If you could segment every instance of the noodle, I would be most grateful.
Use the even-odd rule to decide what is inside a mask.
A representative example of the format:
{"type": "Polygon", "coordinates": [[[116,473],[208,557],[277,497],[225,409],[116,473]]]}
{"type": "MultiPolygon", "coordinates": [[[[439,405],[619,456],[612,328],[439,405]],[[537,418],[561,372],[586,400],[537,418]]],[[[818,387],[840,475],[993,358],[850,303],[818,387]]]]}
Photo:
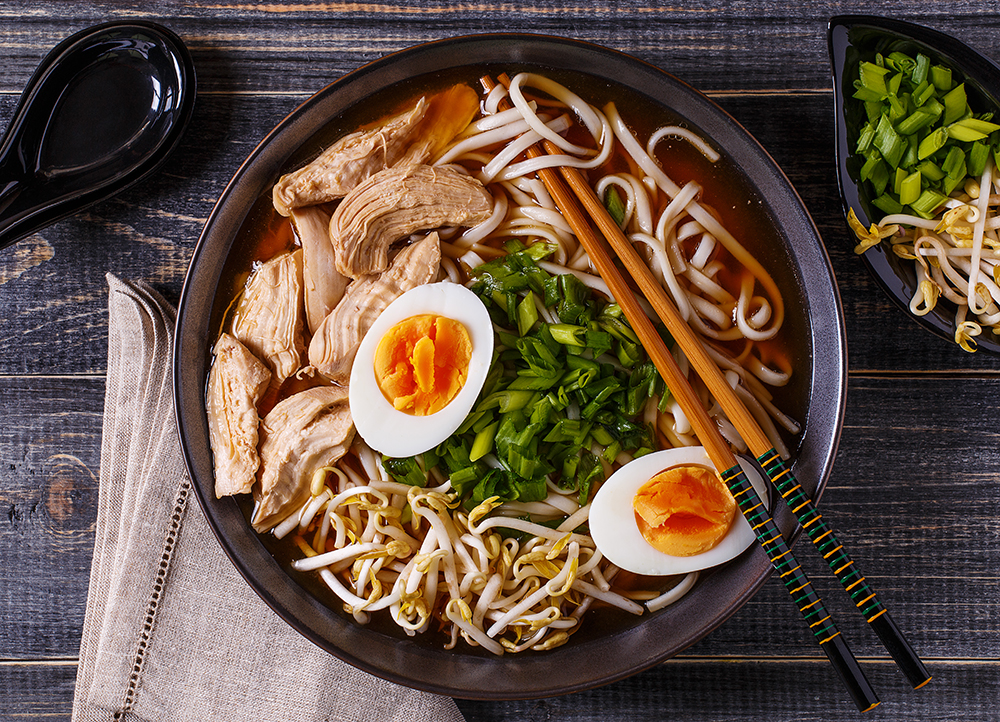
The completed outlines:
{"type": "MultiPolygon", "coordinates": [[[[461,640],[495,654],[547,649],[566,643],[592,605],[616,607],[633,614],[660,609],[685,596],[699,576],[690,572],[677,583],[644,579],[640,590],[615,587],[618,569],[604,558],[587,532],[589,497],[559,486],[557,473],[545,480],[547,499],[501,503],[491,496],[469,511],[441,469],[417,457],[425,487],[395,482],[379,455],[358,438],[346,457],[314,478],[311,496],[290,517],[272,530],[276,537],[291,535],[305,556],[291,563],[296,571],[315,571],[353,617],[363,624],[374,611],[385,610],[408,635],[442,627],[450,649],[461,640]]],[[[553,80],[534,74],[518,74],[507,90],[498,84],[481,101],[483,112],[432,163],[457,168],[485,183],[495,199],[490,217],[475,227],[442,234],[443,276],[453,283],[467,283],[469,271],[505,253],[504,244],[516,236],[526,245],[549,244],[553,252],[536,266],[553,275],[571,274],[597,295],[615,301],[535,173],[540,168],[564,165],[587,170],[600,198],[613,191],[623,197],[621,225],[628,238],[644,253],[650,267],[779,450],[788,455],[777,426],[797,434],[799,426],[776,407],[766,386],[785,386],[791,373],[759,350],[759,343],[773,339],[784,321],[783,301],[772,279],[702,200],[703,185],[693,180],[678,186],[660,167],[654,151],[665,137],[681,138],[714,163],[719,154],[691,130],[669,125],[652,133],[644,149],[611,103],[600,110],[553,80]],[[522,152],[543,138],[559,145],[560,154],[525,161],[522,152]],[[505,96],[515,105],[511,110],[497,111],[505,96]]],[[[639,416],[663,446],[696,444],[689,421],[666,390],[644,400],[639,416]]],[[[634,450],[592,448],[605,476],[632,459],[634,450]]],[[[925,267],[930,254],[945,254],[941,241],[934,237],[915,241],[910,250],[925,267]]],[[[740,450],[746,446],[716,404],[711,411],[724,435],[740,450]]],[[[560,324],[560,311],[534,296],[534,313],[548,324],[560,324]]],[[[994,263],[999,254],[988,249],[970,254],[970,267],[994,263]]],[[[579,423],[584,413],[574,401],[565,408],[566,419],[579,423]]],[[[598,360],[621,371],[623,363],[606,351],[598,360]]],[[[681,370],[690,372],[682,351],[674,349],[681,370]]],[[[489,455],[482,460],[498,468],[501,461],[489,455]]],[[[698,394],[709,403],[708,390],[698,385],[698,394]]],[[[941,263],[947,274],[955,273],[951,263],[941,263]]],[[[979,203],[982,222],[988,197],[979,203]]]]}

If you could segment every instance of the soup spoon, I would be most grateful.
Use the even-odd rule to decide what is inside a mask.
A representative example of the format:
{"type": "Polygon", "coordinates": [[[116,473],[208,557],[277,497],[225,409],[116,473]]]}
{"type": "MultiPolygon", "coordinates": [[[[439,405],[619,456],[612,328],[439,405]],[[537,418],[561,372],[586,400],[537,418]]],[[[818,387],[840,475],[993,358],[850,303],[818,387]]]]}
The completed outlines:
{"type": "MultiPolygon", "coordinates": [[[[847,15],[834,17],[829,21],[828,40],[832,66],[835,111],[837,169],[845,215],[851,208],[866,228],[883,215],[873,208],[859,179],[859,170],[865,159],[851,156],[857,143],[859,130],[864,124],[864,110],[859,103],[850,103],[862,56],[870,57],[875,52],[901,51],[912,56],[919,52],[948,65],[963,76],[971,106],[982,108],[997,107],[1000,94],[1000,66],[959,40],[937,31],[908,22],[872,16],[847,15]]],[[[907,315],[926,329],[950,341],[954,340],[955,327],[954,310],[939,303],[928,315],[915,316],[910,313],[909,305],[917,287],[913,264],[887,251],[883,243],[860,254],[863,261],[880,287],[907,315]]],[[[977,348],[1000,353],[1000,340],[986,333],[976,337],[977,348]]]]}
{"type": "Polygon", "coordinates": [[[155,23],[129,20],[106,23],[83,30],[62,41],[43,60],[29,80],[0,145],[0,249],[44,227],[107,198],[151,175],[175,148],[191,116],[196,92],[195,69],[187,48],[173,32],[155,23]]]}

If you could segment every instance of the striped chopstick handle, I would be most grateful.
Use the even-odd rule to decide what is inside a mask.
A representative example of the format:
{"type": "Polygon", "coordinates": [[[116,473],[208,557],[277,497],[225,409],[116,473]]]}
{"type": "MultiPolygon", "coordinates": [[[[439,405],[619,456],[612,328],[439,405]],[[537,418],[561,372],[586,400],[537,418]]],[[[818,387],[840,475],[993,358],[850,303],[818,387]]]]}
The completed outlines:
{"type": "Polygon", "coordinates": [[[878,698],[818,595],[792,553],[790,548],[769,513],[766,505],[738,464],[720,475],[729,489],[763,549],[821,647],[830,659],[860,711],[864,712],[879,704],[878,698]]]}
{"type": "Polygon", "coordinates": [[[837,538],[831,526],[825,521],[813,502],[775,449],[771,449],[757,459],[778,492],[865,618],[875,631],[915,690],[930,681],[930,675],[919,658],[894,623],[873,589],[837,538]]]}

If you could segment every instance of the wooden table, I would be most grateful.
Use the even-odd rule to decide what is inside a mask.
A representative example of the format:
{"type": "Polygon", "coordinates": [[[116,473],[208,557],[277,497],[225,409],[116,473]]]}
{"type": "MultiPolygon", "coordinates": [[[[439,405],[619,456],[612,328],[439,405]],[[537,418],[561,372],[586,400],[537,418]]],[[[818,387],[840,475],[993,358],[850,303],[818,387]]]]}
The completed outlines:
{"type": "MultiPolygon", "coordinates": [[[[754,134],[790,177],[822,232],[842,292],[850,355],[848,405],[840,452],[822,504],[935,677],[930,686],[913,693],[814,553],[799,554],[884,701],[869,720],[1000,720],[1000,495],[997,408],[1000,401],[1000,358],[982,353],[971,355],[922,331],[883,298],[855,256],[837,199],[825,19],[842,11],[881,11],[885,4],[774,0],[758,4],[643,3],[631,0],[538,0],[522,7],[406,0],[390,4],[326,3],[315,7],[281,0],[265,5],[189,2],[44,3],[10,0],[0,3],[0,117],[9,118],[21,89],[43,55],[68,33],[117,16],[160,20],[184,38],[198,65],[199,95],[193,123],[177,153],[153,180],[0,252],[0,521],[0,720],[69,719],[94,535],[107,341],[105,272],[148,281],[176,302],[194,245],[215,200],[239,164],[271,127],[313,92],[365,62],[422,41],[499,29],[572,36],[636,54],[703,90],[754,134]]],[[[459,702],[469,720],[850,720],[857,714],[778,582],[772,581],[724,626],[674,659],[618,684],[565,697],[527,702],[459,702]]],[[[1000,59],[1000,10],[996,4],[904,1],[893,6],[897,15],[961,36],[986,53],[1000,59]]]]}

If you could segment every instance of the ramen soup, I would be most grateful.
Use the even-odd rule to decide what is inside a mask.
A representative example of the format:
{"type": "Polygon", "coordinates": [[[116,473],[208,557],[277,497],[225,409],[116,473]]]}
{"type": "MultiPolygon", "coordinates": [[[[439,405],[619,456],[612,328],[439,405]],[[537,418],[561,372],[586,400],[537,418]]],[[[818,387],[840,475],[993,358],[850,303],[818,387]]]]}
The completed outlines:
{"type": "MultiPolygon", "coordinates": [[[[667,606],[691,590],[700,571],[742,552],[732,536],[742,520],[693,433],[610,293],[536,174],[541,167],[571,166],[583,173],[780,452],[796,439],[802,399],[788,338],[804,331],[785,319],[785,305],[769,266],[788,279],[788,264],[766,212],[737,169],[714,149],[711,141],[641,98],[603,97],[586,80],[519,73],[486,91],[478,78],[440,79],[365,108],[368,117],[339,119],[291,165],[247,219],[222,293],[232,300],[220,324],[206,396],[218,495],[245,499],[249,523],[336,608],[362,622],[392,623],[412,635],[425,633],[445,646],[470,645],[498,654],[558,647],[582,626],[587,610],[596,605],[639,615],[667,606]],[[591,537],[590,510],[606,503],[603,537],[623,537],[645,528],[634,547],[611,553],[591,537]],[[545,139],[559,150],[531,160],[525,150],[545,139]]],[[[740,452],[746,445],[694,375],[691,381],[725,438],[740,452]]],[[[674,347],[677,363],[688,373],[685,355],[674,347]]]]}

